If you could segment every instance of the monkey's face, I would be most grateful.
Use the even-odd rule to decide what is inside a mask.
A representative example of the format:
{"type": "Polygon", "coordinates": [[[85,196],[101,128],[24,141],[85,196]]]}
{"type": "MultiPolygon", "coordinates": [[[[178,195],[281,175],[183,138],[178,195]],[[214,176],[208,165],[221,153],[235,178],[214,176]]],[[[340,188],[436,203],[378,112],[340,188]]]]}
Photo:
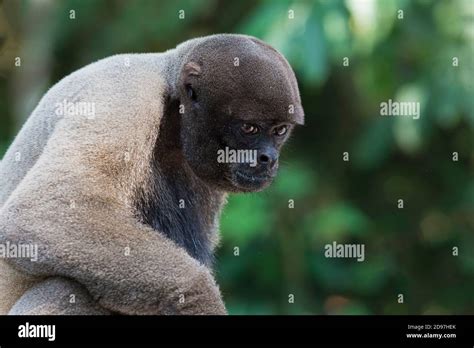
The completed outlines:
{"type": "Polygon", "coordinates": [[[225,147],[219,151],[218,162],[225,161],[227,165],[225,176],[231,191],[240,191],[244,192],[261,190],[270,185],[277,173],[279,162],[280,149],[288,137],[293,127],[291,123],[278,120],[268,120],[264,121],[256,119],[252,120],[236,119],[229,122],[227,127],[227,131],[222,134],[222,141],[225,147]]]}
{"type": "Polygon", "coordinates": [[[187,160],[195,172],[201,179],[226,191],[235,192],[246,192],[259,191],[269,186],[275,177],[279,166],[279,157],[282,146],[288,138],[294,126],[293,124],[287,121],[275,120],[260,120],[230,119],[226,116],[223,120],[214,114],[213,121],[203,122],[209,126],[206,130],[199,127],[201,133],[197,134],[198,129],[188,129],[182,133],[183,149],[187,160]]]}
{"type": "Polygon", "coordinates": [[[223,41],[200,47],[183,68],[180,81],[181,125],[181,142],[184,155],[195,174],[204,181],[225,191],[238,192],[258,191],[268,187],[277,174],[280,151],[295,125],[303,123],[303,111],[294,74],[282,56],[261,42],[239,37],[231,37],[223,41]],[[239,64],[235,65],[236,57],[240,57],[239,64]]]}
{"type": "Polygon", "coordinates": [[[277,173],[281,148],[289,137],[296,122],[284,113],[277,115],[275,110],[267,110],[274,109],[274,105],[258,103],[251,99],[240,98],[230,99],[216,91],[209,91],[196,83],[185,87],[182,98],[187,100],[184,104],[185,111],[181,118],[181,140],[184,156],[196,175],[207,183],[220,189],[230,192],[250,192],[262,190],[270,185],[277,173]],[[271,111],[275,118],[254,117],[271,111]]]}

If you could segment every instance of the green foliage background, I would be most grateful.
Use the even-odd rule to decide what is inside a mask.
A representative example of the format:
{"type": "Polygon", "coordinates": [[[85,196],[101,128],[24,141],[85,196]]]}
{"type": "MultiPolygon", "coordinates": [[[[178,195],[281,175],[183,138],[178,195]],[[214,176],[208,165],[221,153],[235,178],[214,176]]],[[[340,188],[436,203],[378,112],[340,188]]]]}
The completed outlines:
{"type": "Polygon", "coordinates": [[[232,196],[221,221],[222,245],[218,252],[216,273],[230,312],[234,314],[447,314],[474,313],[474,153],[473,148],[474,106],[473,79],[474,1],[406,1],[402,0],[364,1],[228,1],[206,0],[172,1],[114,1],[70,0],[66,1],[3,1],[0,10],[0,156],[4,153],[21,125],[45,91],[65,75],[95,60],[118,53],[164,51],[187,39],[219,32],[252,34],[268,42],[283,52],[296,71],[306,114],[306,125],[297,130],[284,153],[280,175],[274,185],[263,193],[232,196]],[[389,99],[420,101],[421,119],[379,116],[379,104],[389,99]],[[357,263],[354,259],[329,259],[324,257],[324,244],[333,243],[365,243],[366,261],[357,263]],[[16,56],[22,57],[22,68],[13,66],[16,56]],[[397,199],[404,199],[404,209],[397,209],[397,199]],[[185,9],[185,20],[177,18],[180,9],[185,9]],[[341,155],[349,151],[350,161],[345,163],[341,155]],[[398,294],[404,294],[404,304],[397,303],[398,294]],[[459,57],[459,67],[453,67],[453,57],[459,57]],[[459,152],[459,161],[452,161],[453,152],[459,152]],[[287,207],[290,199],[295,201],[294,210],[287,207]],[[343,66],[343,57],[349,57],[349,66],[343,66]],[[453,247],[459,247],[459,256],[453,256],[453,247]],[[288,303],[289,294],[294,294],[294,303],[288,303]],[[70,19],[70,10],[75,10],[75,20],[70,19]],[[294,11],[294,19],[288,19],[290,10],[294,11]],[[397,17],[403,9],[403,20],[397,17]]]}

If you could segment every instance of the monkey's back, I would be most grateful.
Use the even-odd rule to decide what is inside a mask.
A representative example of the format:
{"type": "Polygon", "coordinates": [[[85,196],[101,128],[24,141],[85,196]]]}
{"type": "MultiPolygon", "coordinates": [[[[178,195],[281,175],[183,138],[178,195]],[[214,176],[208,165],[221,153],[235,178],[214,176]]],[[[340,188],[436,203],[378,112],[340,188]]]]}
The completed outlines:
{"type": "MultiPolygon", "coordinates": [[[[94,174],[80,172],[87,169],[83,162],[79,163],[86,155],[96,160],[97,167],[104,169],[118,167],[117,158],[123,158],[128,151],[133,155],[138,155],[147,150],[153,140],[149,134],[140,134],[147,127],[154,129],[159,125],[159,120],[165,87],[165,81],[160,75],[164,65],[163,54],[131,54],[112,56],[91,64],[67,76],[54,85],[42,98],[14,140],[0,163],[0,244],[6,241],[3,230],[8,206],[20,201],[25,208],[38,210],[37,217],[41,218],[41,197],[49,194],[45,188],[39,195],[37,191],[28,197],[29,191],[38,176],[50,176],[53,184],[55,175],[61,181],[61,173],[55,170],[54,163],[62,162],[64,171],[74,172],[76,176],[90,176],[94,174]],[[62,106],[79,105],[79,103],[89,103],[94,113],[72,114],[62,106]]],[[[37,282],[38,278],[16,270],[5,261],[0,259],[0,314],[6,314],[23,292],[37,282]]],[[[75,196],[73,191],[69,196],[75,196]]]]}

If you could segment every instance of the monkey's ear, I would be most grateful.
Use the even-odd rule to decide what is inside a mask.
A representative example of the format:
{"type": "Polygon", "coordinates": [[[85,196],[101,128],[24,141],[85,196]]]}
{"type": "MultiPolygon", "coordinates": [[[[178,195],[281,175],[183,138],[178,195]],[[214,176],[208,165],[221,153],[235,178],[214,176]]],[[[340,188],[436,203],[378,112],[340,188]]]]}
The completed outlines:
{"type": "Polygon", "coordinates": [[[185,64],[182,69],[180,78],[181,86],[185,87],[186,89],[190,86],[194,85],[194,83],[193,83],[196,78],[200,76],[201,72],[201,68],[199,64],[195,62],[192,61],[185,64]]]}
{"type": "Polygon", "coordinates": [[[305,117],[303,108],[301,104],[296,104],[298,105],[294,108],[294,112],[292,116],[293,121],[298,125],[304,125],[304,119],[305,117]]]}
{"type": "Polygon", "coordinates": [[[191,61],[191,62],[186,63],[183,68],[183,74],[185,79],[190,76],[199,76],[201,73],[201,68],[199,64],[191,61]]]}

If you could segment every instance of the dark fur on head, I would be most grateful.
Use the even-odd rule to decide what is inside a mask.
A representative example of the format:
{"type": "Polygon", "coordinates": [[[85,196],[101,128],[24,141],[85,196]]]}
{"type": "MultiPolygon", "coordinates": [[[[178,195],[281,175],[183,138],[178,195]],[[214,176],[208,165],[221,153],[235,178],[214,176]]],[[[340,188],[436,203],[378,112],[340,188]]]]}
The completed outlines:
{"type": "Polygon", "coordinates": [[[294,125],[303,124],[304,116],[295,76],[286,59],[274,49],[260,40],[242,35],[220,35],[203,38],[192,46],[186,44],[178,46],[178,52],[185,50],[181,56],[166,104],[166,110],[160,129],[159,141],[156,145],[152,166],[155,180],[152,192],[141,192],[138,208],[144,222],[163,232],[206,265],[210,265],[212,258],[212,235],[217,226],[218,214],[228,192],[248,192],[262,190],[270,184],[276,174],[280,149],[289,136],[294,125]],[[218,150],[226,148],[238,150],[256,150],[258,162],[253,168],[247,163],[218,163],[217,158],[218,150]],[[182,210],[177,206],[182,198],[186,204],[182,210]],[[179,113],[180,106],[184,108],[184,113],[179,113]]]}
{"type": "Polygon", "coordinates": [[[237,35],[221,35],[216,37],[210,37],[194,47],[184,59],[179,80],[179,97],[186,110],[182,116],[181,137],[184,155],[196,174],[208,183],[226,191],[239,192],[257,191],[266,188],[276,173],[279,151],[295,124],[303,124],[304,116],[295,76],[291,68],[283,56],[268,45],[252,37],[237,35]],[[240,164],[217,163],[217,151],[226,147],[238,150],[257,150],[259,162],[255,168],[249,168],[248,163],[240,164]],[[244,124],[258,127],[258,133],[249,135],[240,132],[244,124]],[[289,130],[281,136],[274,136],[275,127],[286,125],[289,130]]]}

